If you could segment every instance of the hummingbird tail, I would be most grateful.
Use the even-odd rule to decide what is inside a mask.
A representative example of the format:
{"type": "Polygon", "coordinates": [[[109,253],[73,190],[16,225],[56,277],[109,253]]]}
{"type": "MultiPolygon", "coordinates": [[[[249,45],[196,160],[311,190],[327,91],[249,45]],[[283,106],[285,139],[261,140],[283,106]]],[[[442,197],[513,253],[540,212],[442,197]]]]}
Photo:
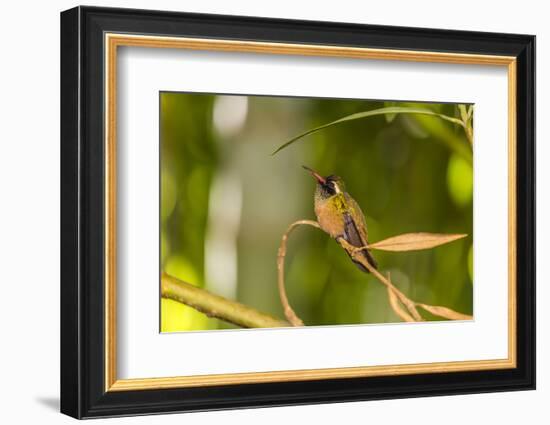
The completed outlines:
{"type": "MultiPolygon", "coordinates": [[[[344,214],[345,229],[343,237],[347,242],[356,247],[363,247],[369,244],[366,237],[366,231],[362,233],[358,229],[356,224],[352,217],[349,213],[344,214]]],[[[377,269],[377,263],[373,257],[367,249],[363,249],[361,253],[363,257],[373,268],[377,269]]],[[[369,271],[364,265],[357,261],[353,259],[349,252],[348,254],[354,263],[364,272],[369,273],[369,271]]]]}
{"type": "Polygon", "coordinates": [[[365,258],[366,258],[369,263],[374,269],[378,269],[378,265],[376,261],[373,257],[369,251],[365,250],[364,253],[365,258]]]}

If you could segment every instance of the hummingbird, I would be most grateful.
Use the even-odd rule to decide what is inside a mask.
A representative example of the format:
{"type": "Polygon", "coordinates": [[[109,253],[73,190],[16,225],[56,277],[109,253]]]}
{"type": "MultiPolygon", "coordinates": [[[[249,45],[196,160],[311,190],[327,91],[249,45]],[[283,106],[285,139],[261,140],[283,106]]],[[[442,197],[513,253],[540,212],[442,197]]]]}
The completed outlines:
{"type": "MultiPolygon", "coordinates": [[[[355,247],[363,247],[368,245],[368,238],[365,217],[359,205],[346,191],[345,185],[341,177],[334,175],[323,177],[318,173],[309,167],[303,166],[316,180],[316,187],[314,197],[314,209],[320,228],[336,240],[342,238],[351,245],[355,247]]],[[[359,251],[366,261],[376,269],[378,264],[368,250],[359,251]]],[[[354,261],[358,268],[367,273],[369,273],[368,269],[358,262],[354,261]]]]}

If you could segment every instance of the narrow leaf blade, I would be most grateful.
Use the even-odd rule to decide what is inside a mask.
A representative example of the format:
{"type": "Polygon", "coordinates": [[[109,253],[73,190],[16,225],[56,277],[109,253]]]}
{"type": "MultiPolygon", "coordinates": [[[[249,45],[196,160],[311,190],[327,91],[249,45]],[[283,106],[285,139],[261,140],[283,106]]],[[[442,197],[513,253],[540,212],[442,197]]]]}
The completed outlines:
{"type": "Polygon", "coordinates": [[[274,155],[303,137],[331,126],[345,122],[379,115],[394,114],[419,114],[435,116],[458,125],[463,126],[462,121],[456,118],[434,112],[428,109],[408,107],[390,106],[373,110],[361,112],[349,115],[323,125],[311,129],[296,136],[277,148],[271,155],[274,155]]]}
{"type": "Polygon", "coordinates": [[[437,316],[443,317],[452,320],[473,320],[472,316],[457,312],[453,310],[446,307],[438,306],[434,306],[423,304],[416,304],[420,307],[437,316]]]}
{"type": "Polygon", "coordinates": [[[369,245],[369,248],[378,250],[399,252],[421,250],[433,248],[442,245],[461,239],[467,236],[467,234],[447,234],[425,233],[409,233],[392,237],[369,245]]]}

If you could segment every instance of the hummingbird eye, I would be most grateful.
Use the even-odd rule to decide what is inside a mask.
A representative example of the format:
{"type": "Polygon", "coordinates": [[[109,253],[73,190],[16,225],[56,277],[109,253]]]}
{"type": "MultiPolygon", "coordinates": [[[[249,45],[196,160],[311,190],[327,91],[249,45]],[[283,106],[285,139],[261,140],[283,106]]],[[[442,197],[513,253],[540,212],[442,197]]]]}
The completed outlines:
{"type": "Polygon", "coordinates": [[[338,183],[334,180],[331,180],[327,179],[326,188],[327,186],[328,191],[331,195],[340,193],[341,192],[341,188],[340,188],[338,183]]]}

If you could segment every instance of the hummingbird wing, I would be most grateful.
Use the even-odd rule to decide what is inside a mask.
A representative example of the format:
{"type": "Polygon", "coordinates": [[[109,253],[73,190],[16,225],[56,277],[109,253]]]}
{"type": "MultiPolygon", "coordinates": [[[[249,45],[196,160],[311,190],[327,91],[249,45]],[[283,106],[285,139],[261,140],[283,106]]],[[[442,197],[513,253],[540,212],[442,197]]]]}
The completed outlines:
{"type": "Polygon", "coordinates": [[[355,219],[351,222],[355,224],[356,230],[360,239],[361,246],[364,246],[368,244],[368,236],[366,223],[365,216],[360,207],[358,203],[347,193],[344,194],[345,197],[347,208],[352,219],[353,218],[355,219]]]}
{"type": "MultiPolygon", "coordinates": [[[[368,237],[365,217],[360,207],[354,199],[346,193],[345,195],[346,201],[349,211],[344,213],[344,236],[347,242],[356,247],[362,247],[368,245],[368,237]]],[[[362,253],[365,259],[375,268],[377,268],[377,263],[372,256],[369,251],[365,249],[362,253]]],[[[362,270],[368,273],[368,270],[361,264],[356,262],[357,266],[362,270]]]]}

